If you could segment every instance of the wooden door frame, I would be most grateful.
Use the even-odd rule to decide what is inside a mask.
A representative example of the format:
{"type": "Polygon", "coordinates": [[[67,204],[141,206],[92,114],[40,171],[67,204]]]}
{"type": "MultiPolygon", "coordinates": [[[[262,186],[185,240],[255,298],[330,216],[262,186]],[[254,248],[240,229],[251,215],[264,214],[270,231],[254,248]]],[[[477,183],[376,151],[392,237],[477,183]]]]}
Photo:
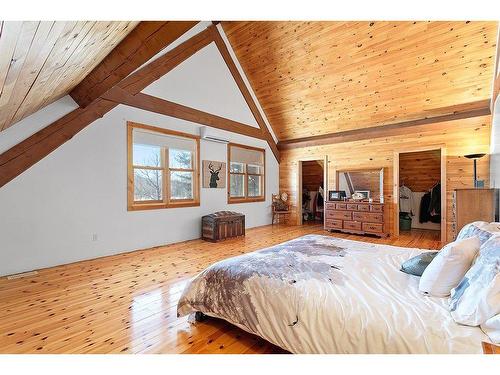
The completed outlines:
{"type": "Polygon", "coordinates": [[[446,201],[447,203],[446,164],[446,146],[443,144],[435,144],[437,145],[423,146],[419,146],[411,148],[398,149],[397,151],[394,151],[393,162],[393,185],[394,221],[393,226],[394,234],[397,238],[399,234],[399,158],[400,153],[408,153],[437,150],[440,150],[440,172],[441,194],[441,223],[440,227],[441,235],[441,242],[446,243],[447,239],[447,208],[446,201]]]}
{"type": "MultiPolygon", "coordinates": [[[[302,206],[302,163],[305,161],[319,161],[323,160],[323,175],[324,197],[325,202],[327,196],[328,176],[328,155],[324,155],[323,158],[315,156],[305,157],[298,159],[297,164],[297,213],[298,217],[297,224],[299,225],[303,225],[302,206]]],[[[325,219],[325,215],[323,215],[323,222],[325,219]]]]}

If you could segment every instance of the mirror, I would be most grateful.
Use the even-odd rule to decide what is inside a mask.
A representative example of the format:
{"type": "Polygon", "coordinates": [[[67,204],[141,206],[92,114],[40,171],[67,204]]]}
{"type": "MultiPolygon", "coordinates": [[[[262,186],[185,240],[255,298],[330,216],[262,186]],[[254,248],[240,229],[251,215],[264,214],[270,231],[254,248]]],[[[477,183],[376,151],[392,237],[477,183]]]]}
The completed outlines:
{"type": "Polygon", "coordinates": [[[339,191],[345,191],[345,195],[348,199],[367,200],[371,199],[375,202],[384,203],[383,190],[383,168],[379,169],[355,170],[338,170],[336,173],[336,189],[339,191]]]}

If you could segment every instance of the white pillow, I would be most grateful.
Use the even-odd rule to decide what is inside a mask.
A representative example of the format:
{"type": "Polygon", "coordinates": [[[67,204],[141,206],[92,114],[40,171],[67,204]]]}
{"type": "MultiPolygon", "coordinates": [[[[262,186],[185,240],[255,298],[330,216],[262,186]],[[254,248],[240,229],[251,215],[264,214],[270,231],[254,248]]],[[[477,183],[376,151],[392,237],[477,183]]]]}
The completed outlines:
{"type": "Polygon", "coordinates": [[[497,314],[488,320],[480,326],[480,327],[485,334],[489,337],[492,342],[496,344],[500,344],[500,314],[497,314]]]}
{"type": "Polygon", "coordinates": [[[467,224],[460,231],[457,236],[456,241],[475,236],[478,236],[482,245],[493,235],[500,233],[500,223],[494,222],[489,223],[482,221],[478,221],[467,224]]]}
{"type": "Polygon", "coordinates": [[[451,292],[450,304],[449,305],[451,314],[454,320],[458,323],[473,326],[477,326],[482,324],[500,312],[500,235],[496,235],[491,237],[488,241],[481,246],[477,260],[460,282],[451,292]]]}
{"type": "Polygon", "coordinates": [[[432,296],[443,297],[450,295],[450,290],[457,286],[471,266],[473,260],[480,247],[480,242],[479,237],[475,236],[447,244],[436,256],[427,267],[422,274],[419,285],[419,289],[422,293],[427,294],[432,296]]]}

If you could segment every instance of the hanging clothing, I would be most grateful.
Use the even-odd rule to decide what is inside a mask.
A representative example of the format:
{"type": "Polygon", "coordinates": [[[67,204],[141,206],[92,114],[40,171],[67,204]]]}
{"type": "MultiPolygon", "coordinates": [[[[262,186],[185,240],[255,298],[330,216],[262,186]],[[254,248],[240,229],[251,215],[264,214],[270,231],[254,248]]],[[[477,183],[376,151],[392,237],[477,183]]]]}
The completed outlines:
{"type": "Polygon", "coordinates": [[[440,183],[438,183],[428,192],[423,195],[421,199],[421,203],[419,219],[420,223],[430,222],[435,223],[441,223],[441,192],[440,183]]]}
{"type": "Polygon", "coordinates": [[[438,183],[431,189],[430,194],[431,196],[429,210],[431,216],[440,216],[441,210],[441,190],[440,183],[438,183]]]}
{"type": "Polygon", "coordinates": [[[409,188],[405,186],[401,186],[400,188],[399,195],[400,201],[399,199],[400,205],[400,212],[408,213],[413,214],[412,212],[413,200],[413,192],[409,188]]]}
{"type": "Polygon", "coordinates": [[[430,208],[431,195],[429,191],[422,196],[420,206],[419,223],[424,223],[430,221],[431,216],[430,215],[429,206],[430,208]]]}
{"type": "Polygon", "coordinates": [[[324,191],[322,187],[320,186],[318,191],[317,200],[317,207],[318,207],[322,208],[324,205],[324,191]]]}

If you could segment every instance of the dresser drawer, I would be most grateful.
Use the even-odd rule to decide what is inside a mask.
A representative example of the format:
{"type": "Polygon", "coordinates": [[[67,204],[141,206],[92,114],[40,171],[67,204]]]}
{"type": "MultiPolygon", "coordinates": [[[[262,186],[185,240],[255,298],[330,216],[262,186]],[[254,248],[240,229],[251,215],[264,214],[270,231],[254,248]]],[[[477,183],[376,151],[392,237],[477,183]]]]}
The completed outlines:
{"type": "Polygon", "coordinates": [[[325,222],[325,228],[330,229],[342,229],[343,225],[342,226],[343,221],[342,220],[330,219],[326,219],[325,222]]]}
{"type": "Polygon", "coordinates": [[[358,212],[353,212],[352,217],[353,221],[354,220],[366,222],[370,222],[381,223],[383,222],[383,214],[379,213],[358,212]]]}
{"type": "Polygon", "coordinates": [[[348,220],[352,220],[352,213],[348,211],[344,211],[328,210],[330,211],[326,211],[325,216],[328,219],[337,219],[348,220]]]}
{"type": "Polygon", "coordinates": [[[358,204],[357,206],[357,210],[360,211],[369,211],[370,209],[369,205],[363,204],[358,204]]]}
{"type": "Polygon", "coordinates": [[[362,225],[362,229],[367,232],[372,232],[379,233],[383,232],[383,224],[371,223],[363,223],[362,225]]]}
{"type": "Polygon", "coordinates": [[[358,206],[357,204],[349,203],[347,203],[347,210],[356,211],[358,206]]]}
{"type": "Polygon", "coordinates": [[[345,203],[336,203],[336,209],[339,210],[346,210],[347,208],[347,204],[345,203]]]}
{"type": "Polygon", "coordinates": [[[344,221],[343,226],[344,229],[359,230],[361,230],[362,225],[361,224],[363,223],[356,221],[344,221]]]}
{"type": "Polygon", "coordinates": [[[370,205],[370,211],[373,212],[383,212],[383,206],[379,205],[370,205]]]}
{"type": "Polygon", "coordinates": [[[326,202],[325,208],[327,209],[325,210],[334,210],[335,208],[336,203],[330,202],[326,202]]]}

